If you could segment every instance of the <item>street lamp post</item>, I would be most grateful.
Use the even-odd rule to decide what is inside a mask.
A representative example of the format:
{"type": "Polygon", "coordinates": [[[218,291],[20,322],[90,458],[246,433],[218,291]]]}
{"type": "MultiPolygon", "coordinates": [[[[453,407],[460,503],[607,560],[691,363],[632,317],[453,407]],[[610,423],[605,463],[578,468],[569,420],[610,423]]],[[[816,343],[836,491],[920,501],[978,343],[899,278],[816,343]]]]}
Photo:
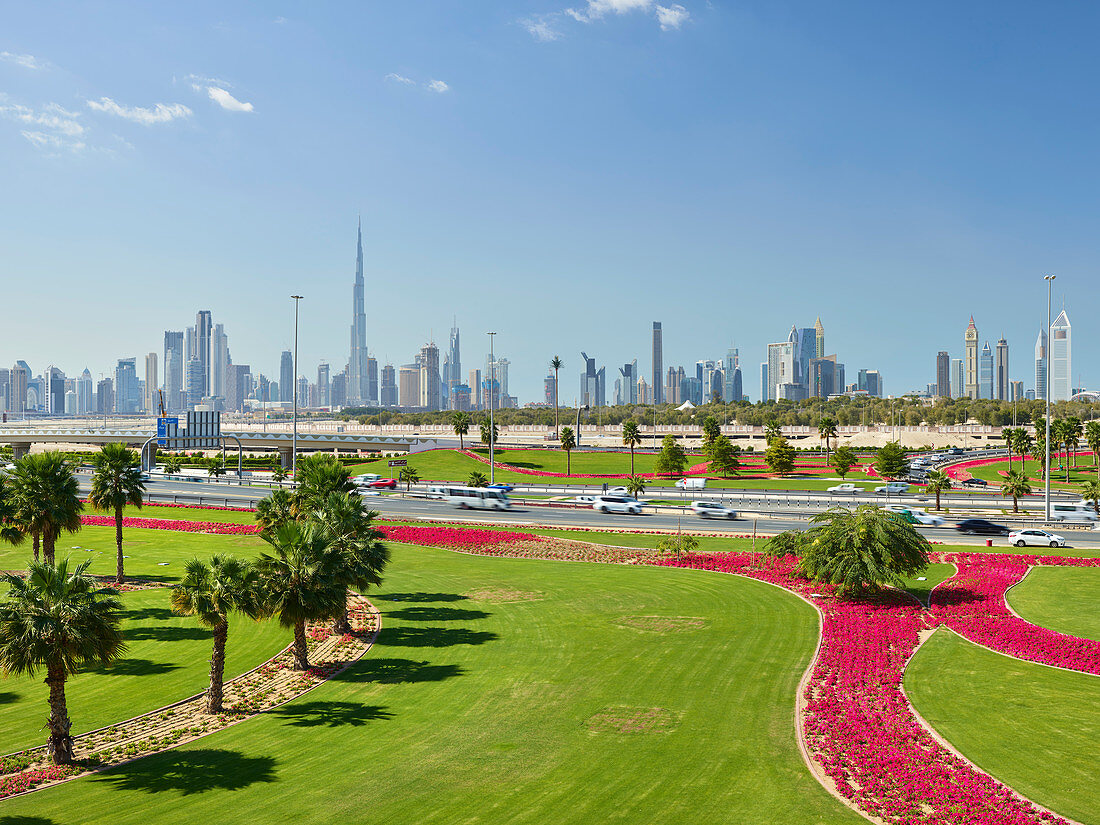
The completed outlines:
{"type": "Polygon", "coordinates": [[[1044,351],[1045,371],[1045,398],[1046,404],[1045,427],[1045,464],[1044,481],[1045,519],[1048,523],[1051,518],[1050,495],[1050,470],[1051,466],[1050,455],[1050,387],[1051,383],[1050,366],[1050,351],[1052,342],[1050,337],[1051,317],[1051,300],[1052,284],[1056,277],[1054,274],[1043,276],[1048,286],[1047,319],[1046,330],[1048,334],[1047,344],[1044,351]]]}
{"type": "Polygon", "coordinates": [[[296,470],[298,405],[298,382],[297,378],[298,346],[298,305],[303,296],[299,295],[291,295],[295,303],[294,352],[292,383],[293,387],[293,423],[292,446],[292,460],[291,473],[293,478],[296,470]]]}
{"type": "Polygon", "coordinates": [[[496,332],[490,331],[488,333],[490,344],[490,427],[489,432],[490,440],[489,444],[490,460],[490,483],[495,484],[495,463],[494,459],[495,433],[493,412],[494,408],[495,382],[495,371],[494,338],[496,332]]]}

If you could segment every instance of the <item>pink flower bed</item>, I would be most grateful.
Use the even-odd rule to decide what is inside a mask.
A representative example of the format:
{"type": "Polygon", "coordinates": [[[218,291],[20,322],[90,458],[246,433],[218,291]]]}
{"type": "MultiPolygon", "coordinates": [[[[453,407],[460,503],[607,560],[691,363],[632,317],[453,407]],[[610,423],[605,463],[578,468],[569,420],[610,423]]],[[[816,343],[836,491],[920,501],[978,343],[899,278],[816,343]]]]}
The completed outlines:
{"type": "MultiPolygon", "coordinates": [[[[1021,580],[1028,571],[1030,563],[1042,563],[1042,557],[995,556],[991,559],[977,558],[971,553],[969,559],[957,561],[958,574],[933,590],[931,601],[933,613],[938,620],[969,640],[1014,657],[1049,665],[1100,675],[1100,642],[1064,634],[1029,623],[1012,612],[1006,603],[1006,591],[1021,580]]],[[[1068,562],[1074,566],[1100,566],[1100,559],[1063,559],[1049,556],[1048,561],[1068,562]]]]}
{"type": "Polygon", "coordinates": [[[543,537],[534,534],[480,529],[439,527],[399,526],[387,526],[379,528],[386,538],[393,541],[424,546],[436,546],[449,547],[474,552],[479,552],[487,547],[510,544],[518,542],[543,541],[543,537]]]}
{"type": "Polygon", "coordinates": [[[735,573],[777,584],[811,599],[823,612],[822,635],[818,658],[804,691],[805,706],[801,721],[807,747],[821,770],[831,779],[839,793],[863,811],[895,825],[928,825],[966,822],[981,825],[1067,824],[1065,819],[1040,811],[1004,785],[948,751],[919,723],[901,689],[904,667],[917,645],[923,622],[922,609],[901,593],[874,601],[838,602],[829,597],[827,589],[794,577],[793,560],[784,560],[764,569],[750,569],[749,555],[731,553],[658,560],[655,564],[735,573]]]}
{"type": "MultiPolygon", "coordinates": [[[[158,519],[126,517],[122,521],[124,527],[167,530],[198,533],[248,535],[260,533],[257,525],[158,519]]],[[[81,515],[81,525],[92,526],[114,527],[115,522],[113,516],[81,515]]]]}
{"type": "Polygon", "coordinates": [[[0,799],[23,793],[33,789],[43,784],[67,778],[83,772],[85,768],[77,766],[50,766],[44,768],[31,770],[0,776],[0,799]]]}
{"type": "MultiPolygon", "coordinates": [[[[254,512],[255,508],[232,507],[207,505],[196,505],[177,503],[161,503],[147,502],[145,506],[161,508],[175,508],[241,512],[254,512]]],[[[88,504],[87,499],[81,499],[82,503],[88,504]]]]}

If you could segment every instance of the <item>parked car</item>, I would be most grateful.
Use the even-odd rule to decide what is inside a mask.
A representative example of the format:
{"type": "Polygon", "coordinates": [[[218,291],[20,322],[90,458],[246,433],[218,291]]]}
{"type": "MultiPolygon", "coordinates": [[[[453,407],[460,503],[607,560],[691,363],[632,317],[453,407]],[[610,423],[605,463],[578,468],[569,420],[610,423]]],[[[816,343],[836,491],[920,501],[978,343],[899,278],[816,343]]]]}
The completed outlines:
{"type": "Polygon", "coordinates": [[[965,479],[960,486],[972,488],[984,488],[988,486],[988,483],[984,479],[976,478],[965,479]]]}
{"type": "Polygon", "coordinates": [[[507,493],[512,492],[514,488],[513,485],[505,483],[497,483],[493,484],[487,485],[487,489],[493,489],[501,491],[507,493]]]}
{"type": "Polygon", "coordinates": [[[595,497],[592,506],[594,510],[604,513],[610,513],[641,514],[642,504],[632,497],[622,495],[601,495],[595,497]]]}
{"type": "Polygon", "coordinates": [[[863,488],[853,483],[844,483],[827,488],[827,492],[838,493],[850,493],[863,492],[863,488]]]}
{"type": "Polygon", "coordinates": [[[705,488],[706,482],[706,478],[682,478],[675,482],[675,487],[682,489],[701,489],[705,488]]]}
{"type": "Polygon", "coordinates": [[[924,511],[914,508],[907,507],[903,505],[885,505],[885,510],[899,514],[910,523],[936,527],[940,526],[944,523],[944,519],[937,515],[928,514],[924,511]]]}
{"type": "Polygon", "coordinates": [[[908,482],[895,481],[876,487],[873,493],[891,495],[902,494],[908,492],[910,486],[908,482]]]}
{"type": "Polygon", "coordinates": [[[388,478],[386,479],[377,479],[369,483],[367,486],[373,489],[395,489],[397,485],[397,479],[388,478]]]}
{"type": "Polygon", "coordinates": [[[696,501],[692,503],[691,508],[696,514],[702,518],[710,518],[715,517],[720,518],[737,519],[737,514],[736,510],[726,507],[719,502],[709,501],[696,501]]]}
{"type": "Polygon", "coordinates": [[[967,519],[957,523],[956,528],[959,532],[969,534],[996,535],[1008,535],[1010,531],[1007,526],[1001,525],[982,519],[967,519]]]}
{"type": "Polygon", "coordinates": [[[1009,532],[1008,537],[1008,543],[1017,547],[1034,546],[1065,547],[1065,537],[1037,529],[1029,528],[1009,532]]]}

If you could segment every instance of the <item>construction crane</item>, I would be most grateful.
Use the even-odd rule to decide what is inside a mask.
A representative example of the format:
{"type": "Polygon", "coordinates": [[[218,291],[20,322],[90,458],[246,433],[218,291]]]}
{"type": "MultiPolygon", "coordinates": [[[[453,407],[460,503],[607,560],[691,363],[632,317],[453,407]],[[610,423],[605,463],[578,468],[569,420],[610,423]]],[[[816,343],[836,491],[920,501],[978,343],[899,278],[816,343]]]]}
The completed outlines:
{"type": "Polygon", "coordinates": [[[158,390],[159,417],[166,418],[167,416],[165,405],[164,403],[163,390],[158,390]]]}

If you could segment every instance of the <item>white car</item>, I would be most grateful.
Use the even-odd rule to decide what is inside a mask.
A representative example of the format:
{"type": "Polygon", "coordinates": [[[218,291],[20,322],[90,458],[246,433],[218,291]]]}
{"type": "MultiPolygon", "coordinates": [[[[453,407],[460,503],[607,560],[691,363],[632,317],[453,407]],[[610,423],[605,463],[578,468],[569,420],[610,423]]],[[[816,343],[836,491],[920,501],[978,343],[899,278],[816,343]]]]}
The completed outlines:
{"type": "Polygon", "coordinates": [[[862,492],[864,489],[853,483],[843,483],[832,487],[827,488],[827,492],[836,493],[851,493],[862,492]]]}
{"type": "Polygon", "coordinates": [[[944,519],[940,516],[929,514],[922,510],[901,505],[887,505],[882,509],[904,516],[907,521],[922,525],[938,527],[944,525],[944,519]]]}
{"type": "Polygon", "coordinates": [[[681,489],[703,489],[706,485],[706,478],[683,478],[677,481],[676,481],[674,486],[681,489]]]}
{"type": "Polygon", "coordinates": [[[1017,547],[1034,546],[1065,547],[1065,537],[1037,529],[1029,528],[1010,532],[1008,536],[1008,543],[1017,547]]]}
{"type": "Polygon", "coordinates": [[[618,486],[609,488],[603,495],[620,496],[626,496],[630,494],[625,486],[618,486]]]}
{"type": "Polygon", "coordinates": [[[642,504],[634,498],[624,495],[601,495],[595,497],[591,507],[596,511],[604,513],[621,513],[634,515],[641,514],[642,504]]]}
{"type": "Polygon", "coordinates": [[[380,475],[372,473],[368,473],[352,477],[351,481],[358,486],[366,486],[381,479],[380,475]]]}
{"type": "Polygon", "coordinates": [[[723,506],[721,503],[712,501],[696,501],[692,503],[691,508],[696,514],[702,518],[710,518],[715,517],[719,518],[736,519],[737,515],[736,510],[723,506]]]}
{"type": "Polygon", "coordinates": [[[890,482],[885,485],[878,486],[873,490],[877,494],[902,494],[908,492],[910,485],[906,482],[890,482]]]}
{"type": "Polygon", "coordinates": [[[572,500],[576,503],[587,504],[591,505],[596,500],[597,496],[593,495],[578,495],[572,500]]]}

